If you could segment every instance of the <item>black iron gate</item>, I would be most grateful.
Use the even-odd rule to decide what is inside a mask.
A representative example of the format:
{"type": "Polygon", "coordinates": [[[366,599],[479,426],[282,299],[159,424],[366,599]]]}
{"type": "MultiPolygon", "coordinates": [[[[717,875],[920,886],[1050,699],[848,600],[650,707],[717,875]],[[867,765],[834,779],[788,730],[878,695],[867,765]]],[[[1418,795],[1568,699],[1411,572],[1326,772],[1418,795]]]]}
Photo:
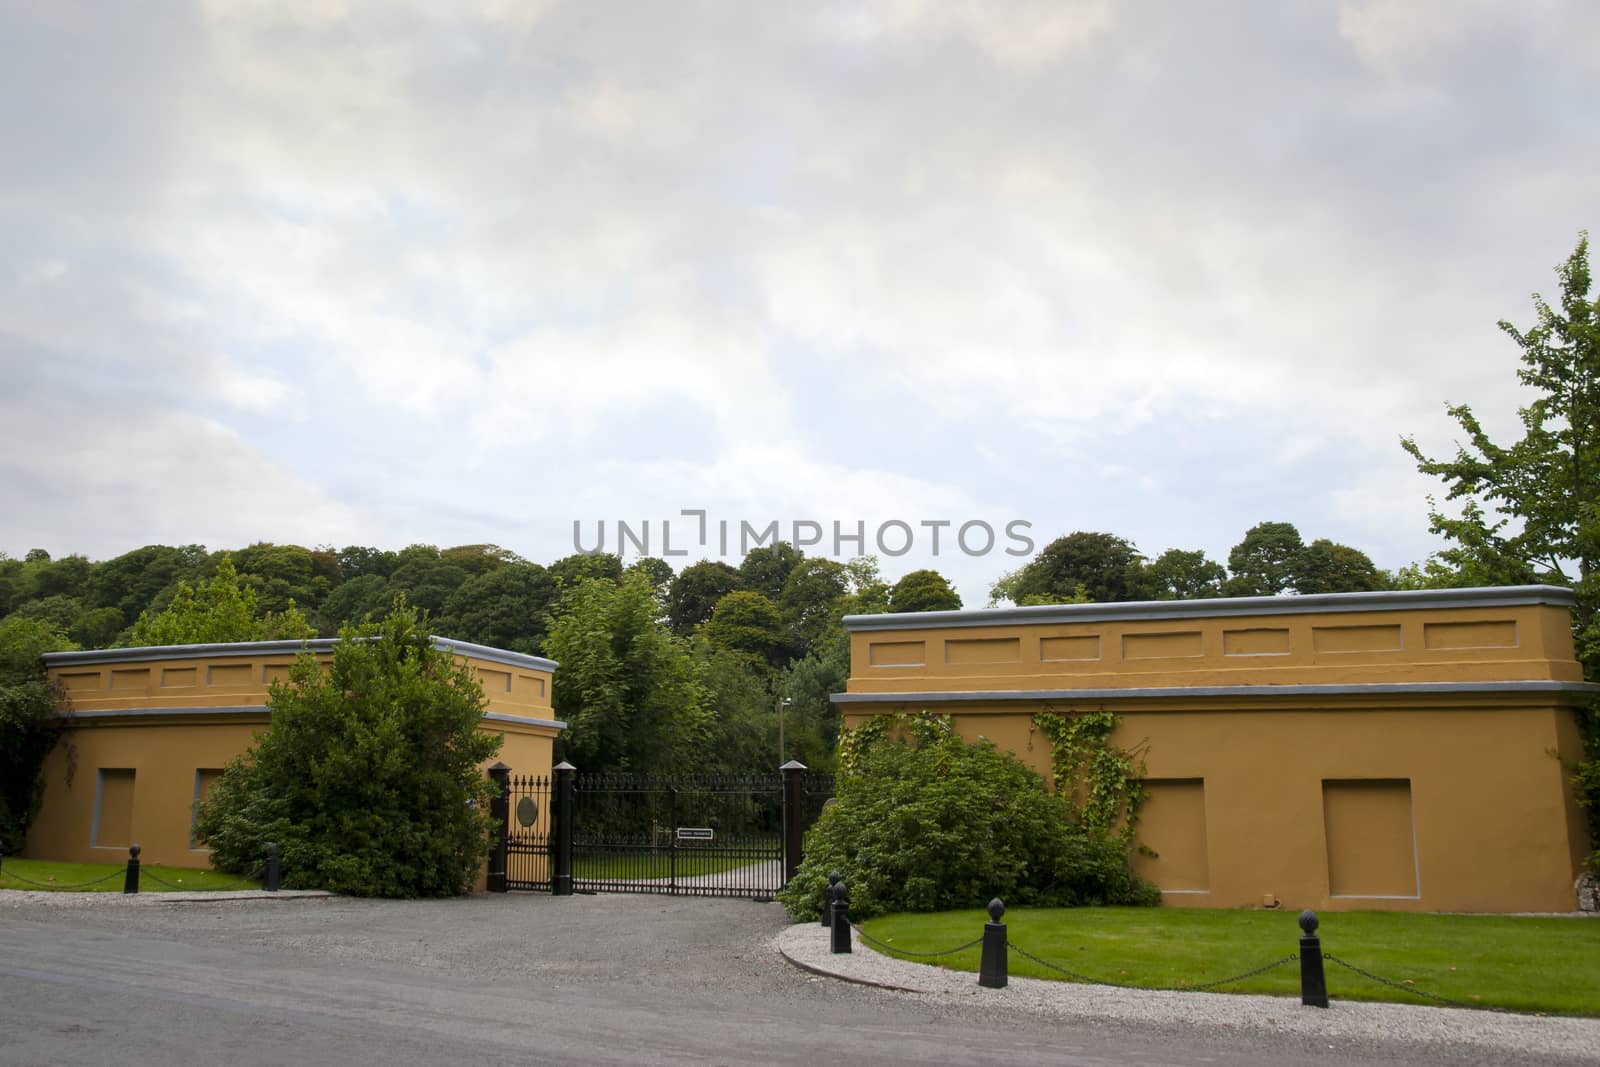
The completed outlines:
{"type": "Polygon", "coordinates": [[[804,766],[793,762],[776,774],[747,776],[580,775],[566,763],[557,767],[553,778],[511,778],[510,769],[497,764],[489,773],[501,786],[495,813],[504,833],[490,865],[490,891],[543,890],[557,894],[619,892],[771,899],[800,866],[802,837],[834,790],[832,776],[810,775],[804,766]]]}
{"type": "MultiPolygon", "coordinates": [[[[507,775],[503,799],[497,802],[506,808],[499,818],[504,829],[503,885],[499,889],[536,890],[550,891],[553,887],[552,781],[549,777],[514,777],[507,775]]],[[[490,889],[496,889],[494,872],[491,868],[490,889]]]]}

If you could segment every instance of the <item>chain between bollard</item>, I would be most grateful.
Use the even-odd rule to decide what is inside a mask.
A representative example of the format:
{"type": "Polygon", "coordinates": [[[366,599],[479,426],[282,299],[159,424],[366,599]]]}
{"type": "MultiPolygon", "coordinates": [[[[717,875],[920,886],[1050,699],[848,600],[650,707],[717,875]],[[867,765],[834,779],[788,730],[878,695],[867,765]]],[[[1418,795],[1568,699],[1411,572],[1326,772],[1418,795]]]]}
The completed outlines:
{"type": "Polygon", "coordinates": [[[851,927],[865,942],[897,955],[916,958],[933,958],[955,954],[981,945],[983,939],[980,937],[958,947],[936,952],[916,952],[895,947],[866,933],[861,926],[851,923],[851,927]]]}
{"type": "Polygon", "coordinates": [[[1298,955],[1291,954],[1246,972],[1226,978],[1207,982],[1167,986],[1145,986],[1096,978],[1076,972],[1033,954],[1007,940],[1008,948],[1037,964],[1081,982],[1129,990],[1173,992],[1198,992],[1236,983],[1259,975],[1298,960],[1298,955]]]}
{"type": "Polygon", "coordinates": [[[1399,990],[1420,998],[1455,1007],[1508,1014],[1522,1014],[1537,1015],[1542,1013],[1517,1012],[1513,1009],[1485,1005],[1458,1000],[1416,988],[1402,982],[1398,982],[1373,973],[1329,953],[1323,952],[1323,958],[1376,983],[1399,990]]]}
{"type": "Polygon", "coordinates": [[[258,875],[246,875],[232,882],[219,886],[211,886],[200,888],[174,884],[156,875],[147,868],[141,868],[140,873],[141,877],[150,879],[156,883],[171,890],[183,892],[217,892],[228,891],[246,883],[258,880],[258,875]]]}
{"type": "Polygon", "coordinates": [[[17,874],[9,870],[0,870],[0,877],[14,879],[25,884],[53,891],[67,891],[81,889],[100,884],[116,878],[125,877],[125,869],[119,868],[100,878],[85,882],[68,884],[50,883],[39,882],[17,874]]]}

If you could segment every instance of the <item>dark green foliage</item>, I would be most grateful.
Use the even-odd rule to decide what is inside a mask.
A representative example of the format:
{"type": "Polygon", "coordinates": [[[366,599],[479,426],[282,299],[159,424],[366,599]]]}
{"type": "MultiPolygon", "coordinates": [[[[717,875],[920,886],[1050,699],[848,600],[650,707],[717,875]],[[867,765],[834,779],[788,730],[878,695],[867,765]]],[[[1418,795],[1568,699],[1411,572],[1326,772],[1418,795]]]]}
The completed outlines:
{"type": "Polygon", "coordinates": [[[1019,571],[1008,595],[1018,603],[1070,603],[1082,596],[1093,602],[1120,602],[1144,599],[1150,594],[1143,579],[1143,559],[1131,542],[1111,534],[1079,531],[1054,540],[1019,571]]]}
{"type": "Polygon", "coordinates": [[[355,578],[367,575],[374,575],[386,578],[399,565],[396,553],[366,546],[346,546],[337,553],[339,572],[343,580],[347,582],[355,578]]]}
{"type": "Polygon", "coordinates": [[[36,812],[42,792],[40,773],[43,762],[59,736],[59,730],[50,720],[61,695],[48,685],[41,655],[74,647],[59,631],[41,622],[13,617],[0,622],[0,852],[12,856],[21,850],[28,826],[36,812]]]}
{"type": "Polygon", "coordinates": [[[486,699],[470,671],[430,644],[425,620],[403,604],[378,625],[342,631],[329,671],[320,669],[313,655],[300,656],[287,682],[272,685],[272,728],[230,765],[201,806],[195,832],[210,848],[213,865],[226,872],[257,870],[267,843],[277,843],[282,851],[286,888],[323,888],[348,895],[389,897],[448,896],[466,892],[476,879],[489,847],[488,786],[478,767],[498,751],[499,737],[479,731],[486,699]]]}
{"type": "Polygon", "coordinates": [[[712,645],[722,649],[744,654],[754,661],[764,665],[774,665],[781,655],[784,638],[782,619],[778,606],[762,594],[745,591],[734,591],[721,598],[716,604],[711,618],[704,626],[705,635],[712,645]]]}
{"type": "Polygon", "coordinates": [[[1145,567],[1146,585],[1153,597],[1159,600],[1198,599],[1222,596],[1227,573],[1223,566],[1207,557],[1203,551],[1168,549],[1145,567]]]}
{"type": "Polygon", "coordinates": [[[835,750],[839,732],[839,713],[831,699],[832,694],[845,691],[850,669],[850,636],[840,627],[821,646],[812,648],[805,656],[792,664],[779,683],[781,695],[790,699],[791,703],[786,712],[791,734],[799,740],[790,746],[794,756],[815,772],[830,773],[835,766],[835,750]],[[815,746],[808,746],[806,738],[816,738],[815,746]]]}
{"type": "Polygon", "coordinates": [[[719,561],[702,560],[683,569],[670,585],[667,602],[667,620],[673,632],[680,635],[687,635],[696,627],[710,620],[717,603],[724,596],[740,588],[740,573],[727,564],[719,561]]]}
{"type": "Polygon", "coordinates": [[[473,544],[453,547],[441,550],[440,557],[443,561],[459,567],[472,576],[478,576],[508,565],[527,563],[524,559],[514,552],[493,544],[473,544]]]}
{"type": "Polygon", "coordinates": [[[1354,592],[1387,589],[1391,584],[1388,576],[1378,569],[1366,554],[1352,547],[1318,538],[1305,548],[1296,562],[1294,584],[1296,592],[1304,594],[1354,592]]]}
{"type": "Polygon", "coordinates": [[[1293,589],[1296,567],[1304,548],[1300,533],[1291,522],[1261,522],[1248,530],[1242,541],[1230,551],[1228,565],[1232,575],[1227,584],[1226,590],[1229,596],[1268,596],[1281,594],[1293,589]]]}
{"type": "Polygon", "coordinates": [[[345,624],[360,624],[371,617],[384,615],[392,606],[395,594],[390,589],[388,578],[378,573],[365,573],[346,580],[333,591],[322,604],[319,615],[324,621],[324,632],[333,632],[345,624]]]}
{"type": "Polygon", "coordinates": [[[890,610],[896,613],[953,610],[962,608],[962,600],[940,573],[930,569],[922,569],[909,572],[894,585],[890,594],[890,610]]]}
{"type": "Polygon", "coordinates": [[[868,731],[843,766],[835,796],[805,840],[805,862],[780,897],[792,916],[800,920],[818,918],[828,871],[839,870],[848,885],[851,917],[859,919],[890,912],[946,910],[981,906],[997,895],[1013,906],[1058,906],[1156,903],[1156,889],[1132,875],[1125,849],[1114,840],[1078,827],[1070,802],[1047,791],[1040,776],[986,740],[967,745],[946,720],[921,714],[862,728],[868,731]]]}
{"type": "Polygon", "coordinates": [[[779,541],[770,546],[757,546],[748,552],[739,566],[741,588],[762,594],[775,603],[781,600],[783,590],[790,574],[804,559],[804,553],[789,542],[779,541]]]}
{"type": "Polygon", "coordinates": [[[222,554],[214,577],[194,587],[181,581],[176,597],[158,614],[142,613],[129,634],[128,644],[135,646],[157,646],[285,639],[302,639],[315,636],[315,631],[290,599],[282,612],[266,610],[260,602],[257,591],[236,574],[230,558],[222,554]]]}
{"type": "Polygon", "coordinates": [[[416,559],[401,564],[389,578],[390,593],[403,593],[411,605],[430,614],[439,614],[450,597],[468,578],[467,572],[460,567],[442,560],[416,559]]]}
{"type": "Polygon", "coordinates": [[[800,562],[791,572],[785,583],[780,604],[789,638],[791,655],[799,655],[822,639],[829,630],[838,625],[842,603],[852,590],[851,572],[845,565],[829,559],[809,558],[800,562]]]}
{"type": "Polygon", "coordinates": [[[121,618],[120,628],[132,625],[140,613],[150,608],[157,594],[181,581],[197,579],[209,563],[204,547],[199,545],[182,546],[148,545],[95,565],[88,579],[87,598],[89,603],[97,607],[117,609],[121,618]]]}
{"type": "Polygon", "coordinates": [[[436,625],[441,635],[529,654],[540,654],[546,636],[548,617],[558,598],[557,584],[544,568],[536,564],[517,562],[482,571],[462,584],[448,599],[436,625]]]}
{"type": "Polygon", "coordinates": [[[619,556],[609,553],[578,553],[561,558],[550,564],[547,570],[563,590],[571,588],[584,578],[596,578],[617,582],[621,580],[624,568],[619,556]]]}
{"type": "Polygon", "coordinates": [[[565,592],[559,612],[546,643],[547,653],[560,664],[553,681],[553,703],[556,716],[569,724],[559,743],[563,756],[585,772],[616,771],[667,773],[692,765],[702,751],[709,715],[691,647],[658,622],[654,592],[645,573],[632,571],[620,584],[604,579],[583,579],[565,592]]]}

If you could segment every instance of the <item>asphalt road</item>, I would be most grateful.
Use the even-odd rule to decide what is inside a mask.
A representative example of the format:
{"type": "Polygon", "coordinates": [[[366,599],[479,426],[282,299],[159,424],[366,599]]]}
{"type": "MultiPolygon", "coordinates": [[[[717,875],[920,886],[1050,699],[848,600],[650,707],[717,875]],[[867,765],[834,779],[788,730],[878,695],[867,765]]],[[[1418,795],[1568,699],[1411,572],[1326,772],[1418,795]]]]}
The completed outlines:
{"type": "Polygon", "coordinates": [[[1411,1047],[1385,1038],[1335,1047],[1293,1036],[1186,1030],[1160,1026],[1078,1025],[996,1010],[975,991],[971,1004],[949,1004],[817,978],[787,965],[768,944],[786,921],[779,905],[736,901],[616,896],[559,898],[516,894],[433,902],[377,902],[334,899],[123,906],[112,900],[71,906],[0,901],[0,1064],[164,1063],[400,1065],[454,1063],[629,1063],[1322,1064],[1465,1063],[1459,1051],[1411,1047]]]}

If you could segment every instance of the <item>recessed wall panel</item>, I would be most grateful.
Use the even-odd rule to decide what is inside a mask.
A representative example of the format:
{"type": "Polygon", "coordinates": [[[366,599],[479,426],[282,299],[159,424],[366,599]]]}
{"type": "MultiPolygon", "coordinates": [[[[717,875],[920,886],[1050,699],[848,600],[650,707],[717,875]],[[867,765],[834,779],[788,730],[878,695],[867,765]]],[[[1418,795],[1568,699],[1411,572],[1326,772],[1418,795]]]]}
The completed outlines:
{"type": "Polygon", "coordinates": [[[1449,622],[1425,623],[1424,628],[1424,646],[1431,650],[1482,648],[1507,648],[1516,647],[1518,643],[1517,625],[1514,620],[1493,620],[1489,621],[1449,622]]]}
{"type": "Polygon", "coordinates": [[[1314,626],[1312,633],[1313,650],[1318,653],[1383,652],[1401,650],[1403,646],[1401,626],[1397,625],[1314,626]]]}
{"type": "Polygon", "coordinates": [[[111,670],[110,688],[114,690],[140,690],[148,688],[150,679],[150,668],[125,668],[111,670]]]}
{"type": "Polygon", "coordinates": [[[1017,637],[1003,638],[961,639],[947,639],[944,643],[945,663],[950,664],[974,665],[1010,663],[1021,662],[1021,640],[1017,637]]]}
{"type": "Polygon", "coordinates": [[[1122,655],[1125,660],[1183,658],[1195,658],[1203,655],[1203,640],[1201,631],[1175,631],[1173,632],[1129,634],[1124,635],[1122,641],[1122,655]]]}
{"type": "Polygon", "coordinates": [[[253,669],[250,664],[231,664],[207,667],[207,685],[215,687],[242,686],[250,685],[252,681],[253,669]]]}
{"type": "Polygon", "coordinates": [[[160,684],[162,688],[173,688],[192,687],[198,685],[198,668],[192,667],[184,667],[182,668],[162,668],[160,684]]]}
{"type": "Polygon", "coordinates": [[[1225,656],[1287,655],[1291,651],[1290,632],[1287,628],[1249,628],[1223,631],[1223,651],[1225,656]]]}
{"type": "Polygon", "coordinates": [[[869,663],[873,666],[920,666],[926,663],[925,641],[900,641],[898,642],[872,642],[869,646],[869,663]]]}
{"type": "Polygon", "coordinates": [[[98,847],[125,847],[130,844],[131,820],[134,800],[135,770],[122,768],[103,768],[98,771],[95,812],[91,833],[91,845],[98,847]]]}
{"type": "Polygon", "coordinates": [[[1139,842],[1155,855],[1149,855],[1142,849],[1135,853],[1134,866],[1137,873],[1167,892],[1209,892],[1209,868],[1204,786],[1203,779],[1154,779],[1146,781],[1147,798],[1141,811],[1138,832],[1139,842]]]}
{"type": "Polygon", "coordinates": [[[1418,879],[1410,781],[1406,779],[1360,779],[1323,781],[1324,816],[1328,855],[1329,891],[1332,896],[1418,897],[1418,879]]]}
{"type": "Polygon", "coordinates": [[[1040,639],[1040,653],[1042,661],[1076,661],[1097,660],[1101,658],[1101,640],[1099,635],[1045,637],[1040,639]]]}
{"type": "Polygon", "coordinates": [[[479,667],[477,671],[480,683],[485,693],[498,693],[511,692],[511,673],[504,671],[487,669],[479,667]]]}

